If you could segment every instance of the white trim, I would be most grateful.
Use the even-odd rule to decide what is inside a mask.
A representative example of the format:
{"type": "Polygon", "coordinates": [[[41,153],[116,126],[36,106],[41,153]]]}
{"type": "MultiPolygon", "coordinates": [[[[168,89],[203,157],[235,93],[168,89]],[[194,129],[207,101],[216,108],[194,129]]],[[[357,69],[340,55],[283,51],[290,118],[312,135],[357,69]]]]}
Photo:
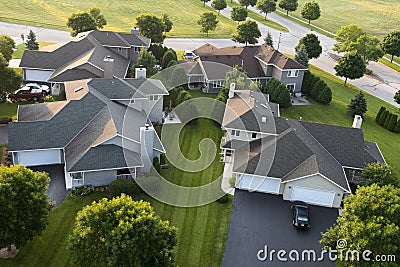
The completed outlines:
{"type": "Polygon", "coordinates": [[[281,180],[283,179],[279,178],[266,176],[251,174],[252,173],[245,173],[232,171],[232,173],[238,174],[249,175],[255,176],[258,177],[271,179],[278,180],[282,181],[281,180]]]}
{"type": "Polygon", "coordinates": [[[299,77],[299,72],[301,72],[297,69],[293,69],[295,70],[289,69],[291,70],[283,70],[287,72],[287,73],[286,77],[289,78],[295,78],[299,77]],[[293,71],[294,73],[293,77],[292,75],[288,75],[291,74],[292,74],[293,71]]]}
{"type": "Polygon", "coordinates": [[[86,63],[104,72],[104,69],[101,68],[95,65],[88,61],[85,62],[80,65],[82,65],[86,63]]]}
{"type": "Polygon", "coordinates": [[[140,141],[137,141],[127,137],[120,135],[122,134],[117,133],[117,137],[118,136],[127,140],[140,144],[140,141]]]}
{"type": "Polygon", "coordinates": [[[89,170],[73,171],[68,172],[68,174],[72,173],[83,172],[81,173],[90,172],[97,172],[101,171],[112,170],[124,169],[135,168],[142,167],[145,165],[136,165],[138,166],[124,167],[113,168],[105,169],[89,170]]]}
{"type": "Polygon", "coordinates": [[[376,148],[377,147],[379,152],[381,156],[384,161],[384,162],[387,166],[387,163],[378,145],[376,142],[372,142],[376,144],[376,148]]]}
{"type": "Polygon", "coordinates": [[[94,146],[91,147],[96,147],[105,143],[106,142],[107,142],[114,138],[118,136],[117,134],[109,138],[94,146]]]}
{"type": "Polygon", "coordinates": [[[344,168],[358,170],[363,170],[363,168],[352,167],[348,166],[341,166],[344,168]]]}
{"type": "Polygon", "coordinates": [[[26,152],[35,151],[39,151],[54,150],[63,150],[62,146],[61,148],[53,148],[39,149],[23,150],[17,150],[7,151],[10,152],[17,152],[15,153],[22,152],[26,152]]]}
{"type": "Polygon", "coordinates": [[[19,68],[26,70],[24,71],[29,70],[38,70],[51,71],[55,71],[55,69],[45,69],[39,68],[25,67],[21,67],[19,68]]]}

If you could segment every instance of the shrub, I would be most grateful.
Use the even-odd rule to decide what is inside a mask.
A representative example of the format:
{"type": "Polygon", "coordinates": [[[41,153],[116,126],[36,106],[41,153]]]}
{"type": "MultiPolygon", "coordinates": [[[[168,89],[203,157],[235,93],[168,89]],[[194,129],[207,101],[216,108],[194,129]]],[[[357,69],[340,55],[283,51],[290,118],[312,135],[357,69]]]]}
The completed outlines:
{"type": "Polygon", "coordinates": [[[395,128],[395,132],[400,133],[400,120],[398,120],[395,128]]]}
{"type": "Polygon", "coordinates": [[[272,102],[274,102],[277,94],[275,93],[276,89],[281,83],[278,79],[274,78],[270,78],[265,86],[262,91],[263,93],[268,94],[269,94],[270,100],[272,102]]]}
{"type": "Polygon", "coordinates": [[[0,124],[6,124],[12,121],[12,119],[8,117],[3,117],[1,118],[0,119],[0,124]]]}
{"type": "Polygon", "coordinates": [[[386,120],[386,118],[389,114],[389,111],[387,110],[385,110],[382,114],[379,119],[379,122],[378,123],[383,126],[386,120]]]}
{"type": "Polygon", "coordinates": [[[148,50],[149,51],[151,51],[158,61],[159,62],[160,62],[163,56],[167,50],[168,49],[161,44],[151,44],[148,50]]]}
{"type": "Polygon", "coordinates": [[[178,95],[177,99],[177,103],[178,105],[188,100],[192,99],[192,97],[190,93],[186,90],[181,90],[178,95]]]}
{"type": "Polygon", "coordinates": [[[281,106],[281,107],[286,108],[291,106],[291,102],[290,93],[289,91],[284,84],[281,83],[275,90],[276,95],[275,98],[275,102],[281,106]]]}
{"type": "Polygon", "coordinates": [[[318,101],[318,97],[320,92],[326,85],[326,83],[318,77],[319,78],[314,80],[317,81],[313,83],[312,86],[310,94],[312,98],[318,101]]]}
{"type": "Polygon", "coordinates": [[[305,94],[309,94],[311,90],[310,89],[312,80],[314,79],[314,75],[308,71],[307,70],[304,74],[302,86],[302,93],[305,94]]]}
{"type": "Polygon", "coordinates": [[[162,69],[168,68],[167,67],[170,61],[174,60],[177,61],[177,58],[175,50],[169,49],[164,53],[161,64],[162,69]]]}
{"type": "Polygon", "coordinates": [[[167,165],[167,161],[166,154],[160,154],[160,165],[162,166],[167,165]]]}
{"type": "Polygon", "coordinates": [[[141,193],[142,191],[141,189],[134,179],[119,179],[112,181],[109,186],[109,191],[113,196],[117,196],[122,194],[123,193],[124,193],[131,196],[141,193]]]}
{"type": "Polygon", "coordinates": [[[156,155],[153,159],[153,166],[155,170],[159,173],[161,172],[160,160],[159,159],[156,155]]]}
{"type": "Polygon", "coordinates": [[[216,201],[219,203],[224,204],[229,202],[230,200],[229,194],[226,194],[224,195],[216,201]]]}
{"type": "Polygon", "coordinates": [[[327,85],[319,92],[318,101],[319,102],[323,104],[329,104],[331,102],[332,98],[332,92],[330,88],[327,85]]]}
{"type": "Polygon", "coordinates": [[[232,188],[235,188],[236,181],[236,177],[235,176],[231,176],[233,177],[230,177],[228,181],[232,188]]]}
{"type": "Polygon", "coordinates": [[[380,117],[386,110],[387,109],[383,106],[382,105],[378,113],[377,114],[375,119],[378,124],[379,122],[380,117]]]}
{"type": "Polygon", "coordinates": [[[388,128],[389,122],[390,122],[393,115],[393,114],[389,112],[388,115],[387,115],[383,126],[386,128],[388,128]]]}
{"type": "Polygon", "coordinates": [[[363,116],[367,111],[367,103],[365,97],[364,99],[364,95],[361,91],[353,98],[348,106],[348,111],[351,117],[353,117],[356,115],[358,115],[363,116]]]}
{"type": "Polygon", "coordinates": [[[71,190],[71,194],[74,196],[84,196],[90,194],[92,192],[94,192],[94,188],[93,185],[87,184],[89,185],[85,185],[78,187],[76,187],[71,190]]]}
{"type": "Polygon", "coordinates": [[[390,131],[395,131],[396,125],[397,125],[398,117],[397,115],[393,114],[392,114],[391,118],[388,124],[387,129],[390,131]]]}
{"type": "Polygon", "coordinates": [[[49,95],[47,95],[44,100],[44,102],[55,102],[56,100],[53,96],[49,95]]]}

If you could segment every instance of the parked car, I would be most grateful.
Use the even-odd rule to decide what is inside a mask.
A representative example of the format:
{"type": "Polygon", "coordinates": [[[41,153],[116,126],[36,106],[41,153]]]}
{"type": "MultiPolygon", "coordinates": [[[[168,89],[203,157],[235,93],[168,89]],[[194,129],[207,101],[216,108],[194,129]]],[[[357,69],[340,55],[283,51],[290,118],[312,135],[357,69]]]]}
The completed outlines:
{"type": "Polygon", "coordinates": [[[193,52],[189,50],[185,50],[184,58],[187,59],[192,59],[196,56],[193,52]]]}
{"type": "Polygon", "coordinates": [[[307,204],[301,201],[294,201],[291,207],[292,209],[293,216],[293,220],[292,222],[295,227],[302,229],[308,229],[310,226],[309,213],[309,209],[307,204]]]}
{"type": "Polygon", "coordinates": [[[49,87],[45,85],[32,84],[28,84],[17,90],[12,94],[11,94],[7,97],[12,100],[32,100],[36,101],[45,97],[50,91],[49,87]]]}

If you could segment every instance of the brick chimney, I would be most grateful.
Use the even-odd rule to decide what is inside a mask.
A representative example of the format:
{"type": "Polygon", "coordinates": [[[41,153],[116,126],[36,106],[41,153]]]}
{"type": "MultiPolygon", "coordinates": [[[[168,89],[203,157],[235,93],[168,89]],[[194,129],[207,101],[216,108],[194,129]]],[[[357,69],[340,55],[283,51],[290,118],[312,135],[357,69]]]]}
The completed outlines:
{"type": "Polygon", "coordinates": [[[114,75],[114,59],[109,56],[106,56],[103,61],[104,77],[105,78],[112,78],[114,75]]]}

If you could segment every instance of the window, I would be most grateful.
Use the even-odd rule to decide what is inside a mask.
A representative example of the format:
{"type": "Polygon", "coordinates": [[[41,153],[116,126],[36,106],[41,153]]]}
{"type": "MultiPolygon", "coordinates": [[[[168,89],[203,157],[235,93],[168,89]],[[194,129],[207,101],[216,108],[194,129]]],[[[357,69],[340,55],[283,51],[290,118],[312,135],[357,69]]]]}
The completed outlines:
{"type": "Polygon", "coordinates": [[[240,135],[240,131],[236,130],[232,130],[231,132],[232,136],[239,136],[240,135]]]}
{"type": "Polygon", "coordinates": [[[158,95],[150,95],[149,98],[150,101],[157,101],[159,97],[158,95]]]}
{"type": "Polygon", "coordinates": [[[252,133],[252,139],[258,138],[257,137],[257,133],[252,133]]]}
{"type": "Polygon", "coordinates": [[[287,84],[286,86],[290,93],[291,91],[291,93],[295,92],[295,84],[287,84]]]}
{"type": "Polygon", "coordinates": [[[215,88],[222,88],[224,80],[223,82],[223,80],[219,80],[217,81],[212,81],[211,83],[214,89],[215,88]]]}
{"type": "Polygon", "coordinates": [[[289,70],[287,76],[288,77],[298,77],[299,71],[300,70],[289,70]]]}
{"type": "Polygon", "coordinates": [[[136,52],[140,52],[141,48],[142,47],[133,47],[135,53],[136,52]]]}
{"type": "Polygon", "coordinates": [[[81,172],[77,172],[75,173],[71,173],[70,175],[72,179],[82,179],[83,177],[83,173],[81,172]]]}

